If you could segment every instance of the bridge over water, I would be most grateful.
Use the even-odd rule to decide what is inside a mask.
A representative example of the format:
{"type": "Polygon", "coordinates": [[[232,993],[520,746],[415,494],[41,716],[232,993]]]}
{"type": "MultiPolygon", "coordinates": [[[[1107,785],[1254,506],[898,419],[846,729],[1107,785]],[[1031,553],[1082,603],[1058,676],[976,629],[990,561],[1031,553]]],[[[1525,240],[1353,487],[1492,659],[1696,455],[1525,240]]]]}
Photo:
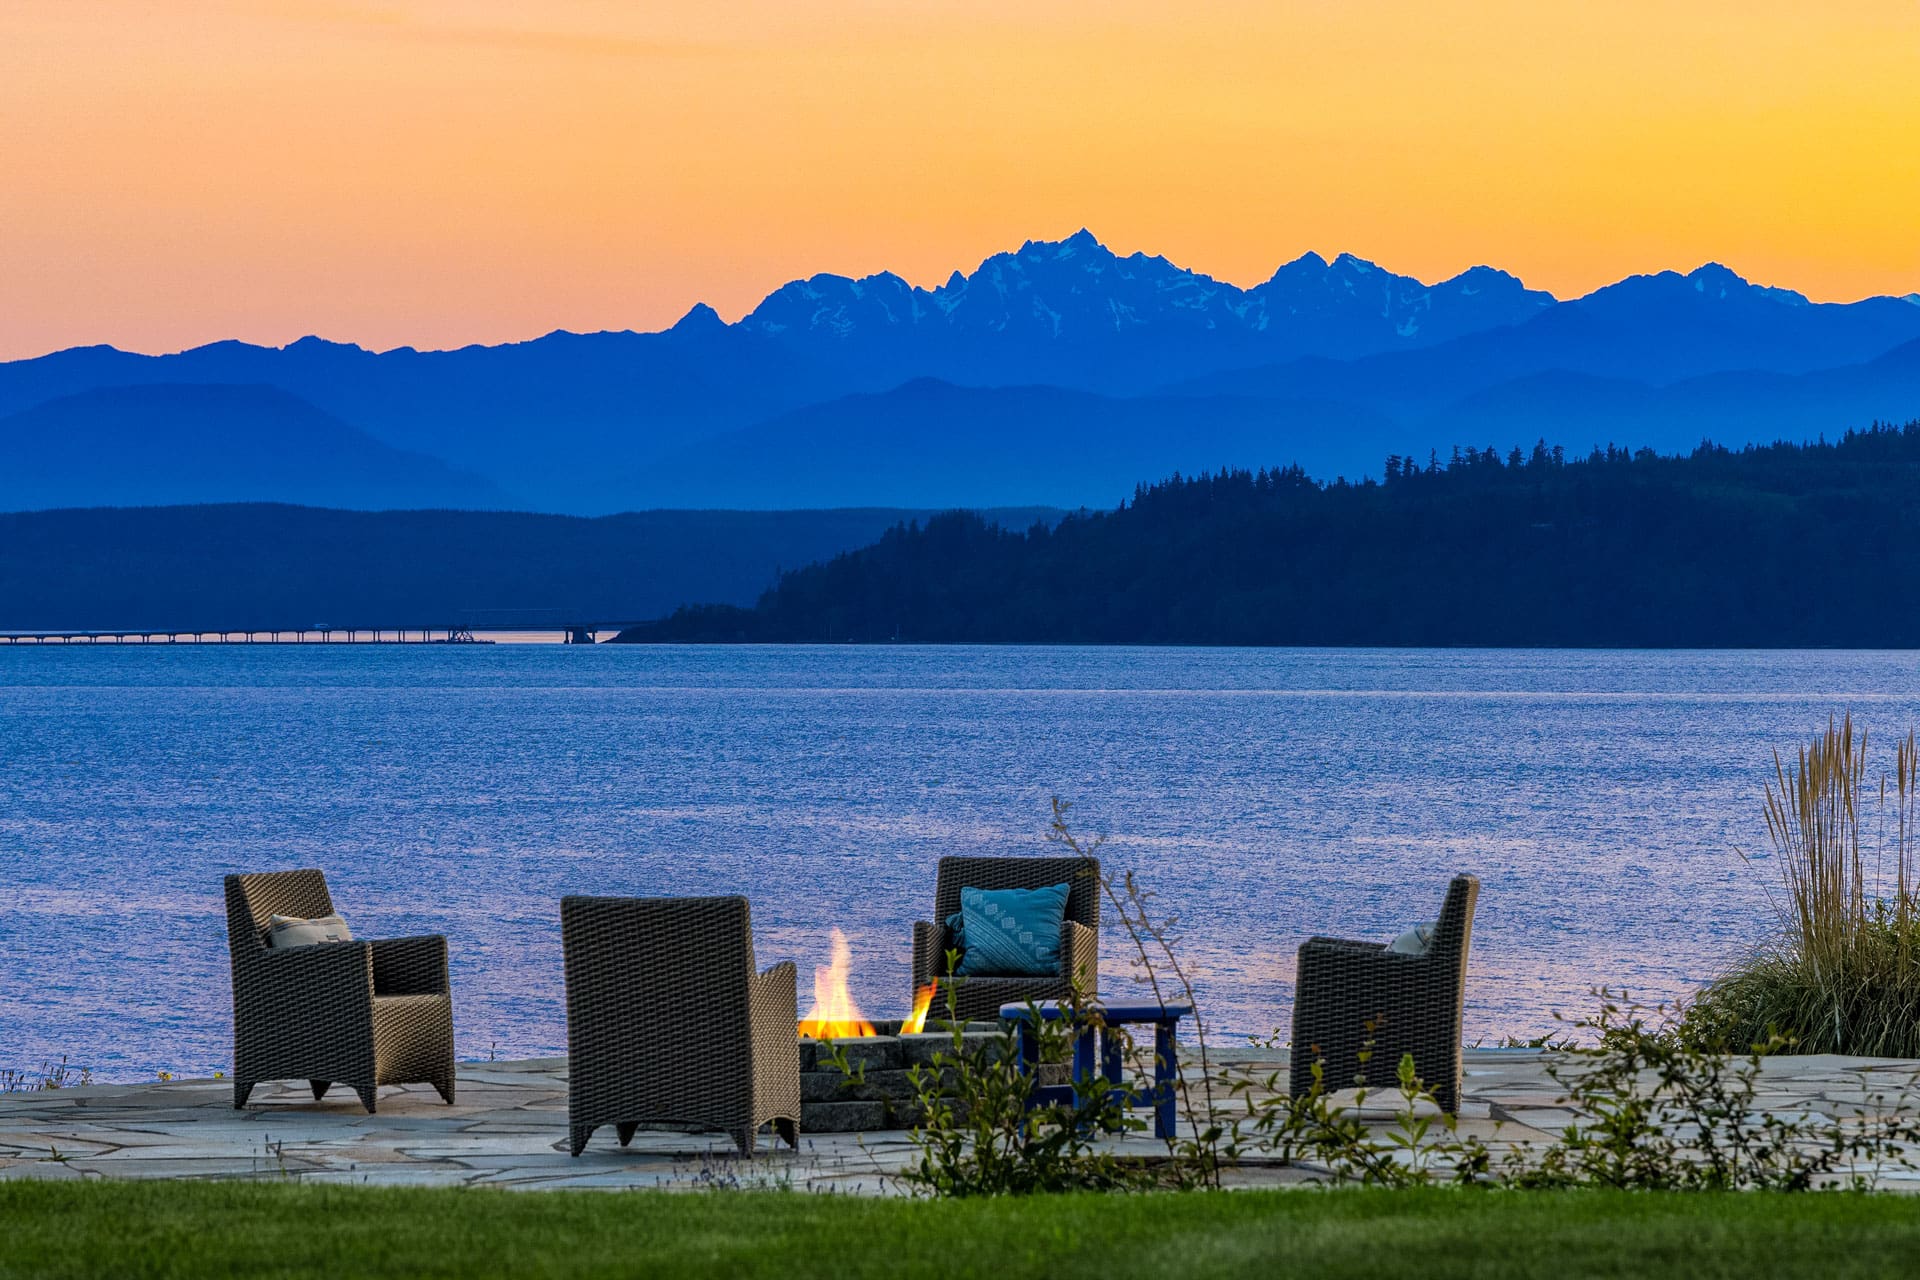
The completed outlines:
{"type": "Polygon", "coordinates": [[[600,635],[638,624],[633,621],[542,621],[490,626],[459,625],[431,627],[409,626],[210,627],[53,629],[49,630],[0,630],[0,645],[345,644],[490,644],[506,638],[552,638],[566,644],[596,644],[600,635]]]}

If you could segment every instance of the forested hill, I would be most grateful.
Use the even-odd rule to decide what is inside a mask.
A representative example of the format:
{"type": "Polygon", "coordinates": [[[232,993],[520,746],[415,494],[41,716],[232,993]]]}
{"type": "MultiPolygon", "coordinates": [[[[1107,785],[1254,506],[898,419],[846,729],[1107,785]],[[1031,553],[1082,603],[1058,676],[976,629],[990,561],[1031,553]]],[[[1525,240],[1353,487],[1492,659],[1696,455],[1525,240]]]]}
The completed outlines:
{"type": "Polygon", "coordinates": [[[1389,459],[1384,482],[1318,484],[1295,467],[1174,479],[1143,488],[1121,508],[1018,533],[962,513],[894,527],[876,544],[782,576],[755,608],[693,607],[622,636],[626,641],[931,642],[1062,642],[1274,645],[1811,646],[1920,647],[1920,422],[1847,434],[1840,442],[1727,449],[1705,444],[1686,457],[1610,449],[1572,460],[1548,449],[1456,453],[1451,460],[1389,459]]]}
{"type": "MultiPolygon", "coordinates": [[[[0,630],[206,630],[435,627],[507,628],[659,616],[690,597],[746,604],[775,581],[781,565],[814,562],[869,542],[916,512],[898,509],[762,512],[667,510],[588,518],[493,511],[348,511],[268,504],[214,504],[197,506],[79,509],[0,514],[0,630]]],[[[1058,512],[1031,508],[988,514],[1011,523],[1057,518],[1058,512]]]]}

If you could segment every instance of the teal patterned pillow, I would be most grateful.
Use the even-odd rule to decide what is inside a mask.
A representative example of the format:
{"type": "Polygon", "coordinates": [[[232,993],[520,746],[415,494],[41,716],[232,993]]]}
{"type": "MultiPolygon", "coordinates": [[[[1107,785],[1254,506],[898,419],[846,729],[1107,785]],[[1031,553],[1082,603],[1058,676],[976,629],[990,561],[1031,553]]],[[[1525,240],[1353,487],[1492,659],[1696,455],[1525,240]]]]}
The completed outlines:
{"type": "Polygon", "coordinates": [[[952,972],[958,973],[963,962],[966,944],[964,934],[964,913],[956,912],[947,917],[945,921],[947,932],[945,951],[935,961],[941,972],[946,972],[947,953],[954,952],[960,953],[952,972]]]}
{"type": "Polygon", "coordinates": [[[959,976],[1033,976],[1058,974],[1060,967],[1060,948],[1069,884],[1034,889],[987,890],[963,887],[961,897],[965,951],[957,972],[959,976]]]}

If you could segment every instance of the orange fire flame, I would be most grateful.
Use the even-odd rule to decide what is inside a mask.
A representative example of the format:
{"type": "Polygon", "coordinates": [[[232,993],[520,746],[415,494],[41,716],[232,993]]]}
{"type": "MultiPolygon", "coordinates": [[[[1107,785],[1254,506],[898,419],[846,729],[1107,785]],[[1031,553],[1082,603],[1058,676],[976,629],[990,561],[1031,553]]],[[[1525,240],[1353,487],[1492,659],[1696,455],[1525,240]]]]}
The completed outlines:
{"type": "Polygon", "coordinates": [[[843,933],[837,927],[831,933],[831,965],[814,968],[814,1005],[806,1016],[798,1022],[799,1035],[820,1039],[851,1037],[871,1037],[877,1034],[873,1025],[864,1018],[851,996],[847,984],[850,961],[850,947],[843,933]]]}
{"type": "Polygon", "coordinates": [[[924,1031],[926,1019],[936,990],[935,985],[929,984],[919,988],[916,992],[912,1013],[903,1023],[900,1034],[919,1034],[924,1031]]]}

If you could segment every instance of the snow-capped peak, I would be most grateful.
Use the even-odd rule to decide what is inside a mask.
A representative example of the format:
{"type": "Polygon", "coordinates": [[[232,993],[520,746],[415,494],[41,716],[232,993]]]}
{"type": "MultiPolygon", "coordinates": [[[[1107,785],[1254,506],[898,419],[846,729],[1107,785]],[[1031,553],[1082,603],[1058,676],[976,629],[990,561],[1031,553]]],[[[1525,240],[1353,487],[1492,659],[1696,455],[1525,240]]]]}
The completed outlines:
{"type": "Polygon", "coordinates": [[[755,332],[789,339],[809,335],[836,341],[907,329],[937,344],[937,334],[950,332],[1013,342],[1093,343],[1099,334],[1166,335],[1208,333],[1222,360],[1255,362],[1276,346],[1320,352],[1379,350],[1524,319],[1552,298],[1529,291],[1511,276],[1483,267],[1461,275],[1441,299],[1434,288],[1346,252],[1329,261],[1313,250],[1304,252],[1254,288],[1241,288],[1141,251],[1119,257],[1084,226],[1059,241],[1026,239],[1018,249],[989,256],[970,272],[955,271],[939,286],[920,289],[889,273],[858,278],[820,274],[776,289],[740,323],[755,332]]]}
{"type": "Polygon", "coordinates": [[[1741,293],[1757,295],[1787,305],[1809,305],[1809,300],[1802,294],[1790,289],[1755,285],[1731,269],[1717,262],[1708,262],[1686,274],[1685,279],[1690,282],[1697,293],[1722,299],[1741,293]]]}

